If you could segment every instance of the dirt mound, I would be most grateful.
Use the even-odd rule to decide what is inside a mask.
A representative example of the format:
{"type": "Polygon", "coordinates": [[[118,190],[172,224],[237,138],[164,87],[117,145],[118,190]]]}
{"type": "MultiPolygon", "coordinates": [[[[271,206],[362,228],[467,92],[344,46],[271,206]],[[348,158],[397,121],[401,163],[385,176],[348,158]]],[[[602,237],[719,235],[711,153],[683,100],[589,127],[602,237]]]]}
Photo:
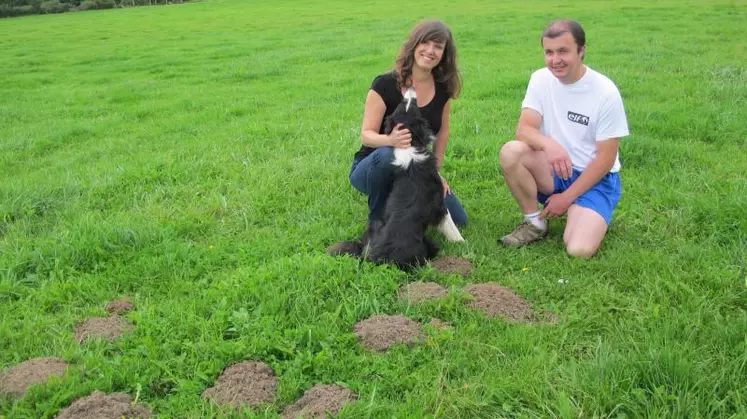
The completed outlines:
{"type": "Polygon", "coordinates": [[[399,299],[409,300],[412,303],[417,303],[425,300],[436,299],[442,297],[448,293],[447,289],[436,283],[430,282],[425,283],[421,282],[416,282],[402,286],[398,292],[399,299]]]}
{"type": "Polygon", "coordinates": [[[96,338],[101,338],[112,342],[121,336],[134,330],[134,325],[120,316],[115,315],[108,317],[98,317],[90,318],[75,327],[74,333],[78,342],[82,343],[89,339],[96,338]]]}
{"type": "Polygon", "coordinates": [[[402,316],[377,315],[356,324],[354,331],[363,345],[368,348],[380,351],[386,350],[397,343],[406,343],[409,345],[419,342],[422,336],[421,325],[417,322],[402,316]]]}
{"type": "Polygon", "coordinates": [[[441,320],[436,318],[432,318],[428,324],[437,330],[451,329],[452,327],[450,323],[441,320]]]}
{"type": "Polygon", "coordinates": [[[357,395],[348,389],[335,385],[317,385],[306,391],[302,397],[295,403],[287,407],[283,412],[282,417],[286,419],[311,418],[326,418],[328,413],[332,415],[337,415],[344,405],[357,400],[357,395]]]}
{"type": "Polygon", "coordinates": [[[134,309],[134,306],[129,297],[123,297],[123,298],[109,302],[106,307],[107,312],[120,315],[130,311],[134,309]]]}
{"type": "Polygon", "coordinates": [[[140,404],[133,406],[131,398],[128,394],[122,393],[114,393],[107,395],[101,392],[97,391],[86,397],[77,400],[60,412],[56,419],[110,419],[133,418],[152,418],[151,413],[140,404]]]}
{"type": "Polygon", "coordinates": [[[470,305],[483,311],[487,316],[494,317],[499,316],[511,321],[517,321],[522,322],[532,320],[533,314],[530,305],[520,297],[508,289],[496,284],[476,284],[465,287],[465,290],[475,298],[470,305]]]}
{"type": "Polygon", "coordinates": [[[271,402],[275,397],[277,386],[277,380],[273,371],[267,364],[256,362],[244,362],[227,367],[216,382],[214,386],[205,390],[202,395],[218,404],[238,407],[243,404],[254,406],[259,404],[271,402]]]}
{"type": "Polygon", "coordinates": [[[472,264],[466,259],[448,256],[431,261],[431,266],[438,271],[444,274],[450,274],[454,273],[466,278],[472,273],[473,269],[472,264]]]}
{"type": "Polygon", "coordinates": [[[361,242],[357,241],[343,241],[334,244],[328,247],[327,250],[328,255],[333,256],[344,255],[342,254],[356,255],[360,254],[362,246],[361,242]]]}
{"type": "Polygon", "coordinates": [[[69,365],[62,359],[51,357],[41,357],[28,360],[9,369],[0,375],[0,394],[7,394],[16,398],[23,398],[28,390],[32,385],[45,383],[50,377],[63,375],[69,365]]]}

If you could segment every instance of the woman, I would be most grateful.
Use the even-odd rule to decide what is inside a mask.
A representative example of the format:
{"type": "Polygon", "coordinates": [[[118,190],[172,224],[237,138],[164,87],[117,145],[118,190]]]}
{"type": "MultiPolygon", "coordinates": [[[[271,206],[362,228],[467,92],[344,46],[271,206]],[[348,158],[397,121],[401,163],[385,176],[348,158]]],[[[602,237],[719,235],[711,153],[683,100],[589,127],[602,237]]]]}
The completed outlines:
{"type": "MultiPolygon", "coordinates": [[[[384,134],[384,119],[396,109],[408,87],[414,88],[417,95],[417,104],[436,136],[434,148],[438,169],[442,166],[449,135],[451,99],[457,98],[461,88],[461,80],[456,61],[456,50],[450,29],[440,21],[423,21],[413,29],[408,40],[402,46],[393,71],[377,76],[374,80],[366,98],[361,137],[362,145],[355,155],[349,177],[351,184],[359,191],[368,195],[369,221],[382,216],[392,184],[394,147],[405,148],[410,146],[411,136],[409,131],[398,126],[388,135],[384,134]]],[[[467,215],[461,203],[450,189],[445,179],[441,177],[444,189],[445,203],[455,223],[461,227],[467,224],[467,215]]]]}

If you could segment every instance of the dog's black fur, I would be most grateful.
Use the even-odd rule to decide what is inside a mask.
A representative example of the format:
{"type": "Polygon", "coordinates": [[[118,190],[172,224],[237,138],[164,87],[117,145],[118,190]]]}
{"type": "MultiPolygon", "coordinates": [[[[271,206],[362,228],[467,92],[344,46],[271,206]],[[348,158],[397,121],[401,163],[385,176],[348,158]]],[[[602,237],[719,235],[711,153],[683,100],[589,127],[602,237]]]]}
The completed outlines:
{"type": "Polygon", "coordinates": [[[411,132],[412,140],[411,145],[424,158],[420,161],[412,160],[407,168],[395,166],[391,193],[388,197],[384,213],[381,219],[371,220],[367,230],[363,237],[361,252],[365,259],[378,263],[391,263],[405,271],[410,271],[421,266],[438,254],[440,248],[425,235],[428,227],[438,225],[448,213],[444,201],[444,191],[437,167],[435,157],[429,148],[435,137],[427,121],[422,116],[415,100],[408,106],[405,98],[385,121],[385,133],[389,134],[397,124],[401,124],[411,132]]]}

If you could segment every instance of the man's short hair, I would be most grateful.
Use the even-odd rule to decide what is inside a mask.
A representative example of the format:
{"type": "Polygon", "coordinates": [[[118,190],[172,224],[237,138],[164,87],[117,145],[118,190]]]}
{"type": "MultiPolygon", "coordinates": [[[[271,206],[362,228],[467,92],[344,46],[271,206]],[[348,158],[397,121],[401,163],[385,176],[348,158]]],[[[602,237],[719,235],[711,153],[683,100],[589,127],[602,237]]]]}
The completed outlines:
{"type": "Polygon", "coordinates": [[[551,22],[545,29],[542,34],[541,41],[545,38],[549,38],[553,39],[558,37],[565,33],[570,33],[578,47],[579,52],[586,44],[586,39],[584,30],[578,22],[574,20],[564,19],[559,19],[551,22]]]}

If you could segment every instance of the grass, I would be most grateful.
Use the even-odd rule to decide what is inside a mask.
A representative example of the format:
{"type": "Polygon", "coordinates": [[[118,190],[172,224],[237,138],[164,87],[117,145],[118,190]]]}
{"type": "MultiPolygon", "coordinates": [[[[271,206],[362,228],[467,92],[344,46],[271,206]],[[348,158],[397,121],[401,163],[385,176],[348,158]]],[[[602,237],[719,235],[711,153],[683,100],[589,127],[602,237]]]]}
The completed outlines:
{"type": "Polygon", "coordinates": [[[199,398],[227,365],[247,359],[266,361],[280,377],[276,403],[241,413],[249,417],[272,417],[316,383],[343,383],[360,395],[360,402],[345,409],[342,417],[474,417],[747,418],[747,181],[744,156],[747,151],[747,43],[742,32],[747,9],[743,1],[630,3],[578,2],[562,7],[552,2],[423,2],[405,7],[398,1],[347,4],[320,0],[263,3],[229,0],[0,20],[0,298],[0,369],[37,356],[60,356],[74,365],[67,377],[33,389],[23,401],[0,400],[0,417],[49,417],[92,390],[128,392],[163,417],[240,417],[199,398]],[[365,94],[374,76],[388,69],[409,29],[424,17],[439,17],[453,27],[466,87],[453,107],[452,135],[443,172],[471,215],[465,245],[445,245],[444,253],[469,258],[477,269],[468,280],[427,270],[410,277],[395,270],[326,256],[326,245],[359,235],[366,219],[365,199],[348,184],[347,175],[358,137],[365,94]],[[560,223],[554,223],[549,241],[519,250],[499,248],[495,239],[513,228],[520,216],[497,168],[497,151],[512,136],[529,73],[543,65],[538,36],[544,24],[558,15],[578,18],[588,31],[587,64],[613,78],[623,94],[632,134],[622,145],[624,195],[602,250],[592,261],[574,260],[563,253],[560,223]],[[423,346],[374,355],[356,345],[353,324],[376,313],[403,314],[421,322],[436,316],[455,325],[454,331],[434,334],[423,346]],[[540,310],[553,310],[560,318],[558,325],[512,324],[484,317],[464,306],[461,285],[491,281],[510,287],[540,310]],[[127,316],[138,328],[115,343],[76,344],[71,330],[86,317],[103,315],[106,301],[130,294],[138,309],[127,316]],[[412,307],[395,299],[398,286],[419,279],[451,286],[453,294],[441,301],[412,307]]]}

